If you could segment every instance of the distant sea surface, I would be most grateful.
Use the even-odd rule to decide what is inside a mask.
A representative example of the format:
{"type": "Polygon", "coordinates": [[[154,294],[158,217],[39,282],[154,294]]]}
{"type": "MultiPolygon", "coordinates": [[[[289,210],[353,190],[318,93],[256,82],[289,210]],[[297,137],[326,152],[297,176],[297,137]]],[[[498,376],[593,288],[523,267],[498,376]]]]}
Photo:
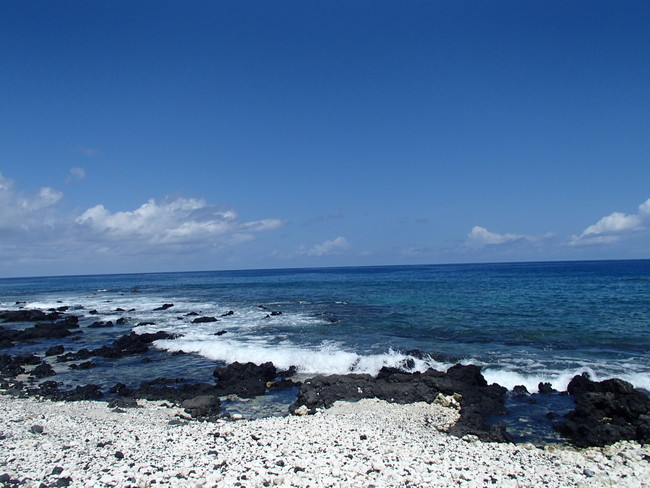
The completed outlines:
{"type": "MultiPolygon", "coordinates": [[[[272,362],[279,368],[297,367],[300,373],[377,373],[382,366],[400,366],[421,371],[431,367],[443,370],[457,362],[481,365],[487,380],[508,387],[524,385],[533,393],[539,382],[550,382],[557,390],[564,390],[572,376],[587,371],[594,380],[617,377],[650,391],[650,260],[618,261],[361,267],[18,278],[0,280],[0,309],[70,307],[69,313],[79,316],[82,333],[54,341],[71,351],[102,346],[125,334],[164,331],[180,335],[176,339],[156,342],[145,363],[142,356],[113,360],[94,358],[98,366],[86,372],[59,367],[56,380],[68,384],[97,382],[108,385],[120,382],[132,385],[161,376],[182,377],[192,381],[207,381],[215,367],[234,362],[272,362]],[[115,321],[123,317],[127,324],[104,328],[86,328],[95,321],[115,321]],[[216,322],[192,323],[198,317],[216,317],[216,322]],[[154,310],[165,304],[174,304],[164,310],[154,310]]],[[[53,341],[18,345],[4,352],[15,354],[28,351],[43,354],[53,341]]]]}

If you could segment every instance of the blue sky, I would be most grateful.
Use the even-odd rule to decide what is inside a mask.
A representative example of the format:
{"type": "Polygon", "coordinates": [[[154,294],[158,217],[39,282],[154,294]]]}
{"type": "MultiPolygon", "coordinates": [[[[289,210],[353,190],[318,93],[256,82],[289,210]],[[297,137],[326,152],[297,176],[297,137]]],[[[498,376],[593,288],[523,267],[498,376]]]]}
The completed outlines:
{"type": "Polygon", "coordinates": [[[0,4],[0,276],[320,266],[587,259],[650,258],[650,5],[644,1],[272,1],[9,1],[0,4]]]}

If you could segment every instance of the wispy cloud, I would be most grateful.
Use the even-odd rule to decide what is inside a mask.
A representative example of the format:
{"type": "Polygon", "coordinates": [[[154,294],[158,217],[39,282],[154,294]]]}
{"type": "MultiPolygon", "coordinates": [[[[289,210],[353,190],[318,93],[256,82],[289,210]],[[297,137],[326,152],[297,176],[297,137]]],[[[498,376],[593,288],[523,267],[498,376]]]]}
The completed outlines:
{"type": "Polygon", "coordinates": [[[91,157],[97,156],[102,154],[102,153],[100,149],[84,146],[78,146],[75,148],[75,152],[80,153],[86,156],[91,157]]]}
{"type": "Polygon", "coordinates": [[[349,241],[344,237],[340,236],[334,239],[325,241],[319,244],[317,244],[308,249],[302,248],[299,253],[304,255],[313,256],[321,256],[341,253],[341,252],[350,247],[349,241]]]}
{"type": "Polygon", "coordinates": [[[474,226],[471,231],[467,236],[469,245],[475,246],[496,245],[516,241],[526,240],[531,241],[537,239],[533,237],[524,235],[507,233],[508,234],[502,234],[491,232],[484,227],[480,226],[474,226]]]}
{"type": "Polygon", "coordinates": [[[621,212],[614,212],[602,218],[594,224],[589,226],[579,235],[574,236],[569,240],[569,245],[575,246],[613,243],[619,241],[624,238],[648,229],[647,225],[650,220],[650,198],[638,206],[638,213],[629,215],[621,212]]]}
{"type": "Polygon", "coordinates": [[[66,179],[66,184],[70,184],[81,181],[81,180],[85,179],[86,175],[85,169],[77,167],[72,167],[74,168],[71,168],[68,175],[66,179]]]}
{"type": "Polygon", "coordinates": [[[54,212],[57,203],[64,197],[62,193],[50,187],[43,187],[33,194],[26,194],[16,189],[14,181],[4,177],[0,172],[0,230],[5,232],[18,230],[25,231],[51,225],[55,219],[54,212]]]}

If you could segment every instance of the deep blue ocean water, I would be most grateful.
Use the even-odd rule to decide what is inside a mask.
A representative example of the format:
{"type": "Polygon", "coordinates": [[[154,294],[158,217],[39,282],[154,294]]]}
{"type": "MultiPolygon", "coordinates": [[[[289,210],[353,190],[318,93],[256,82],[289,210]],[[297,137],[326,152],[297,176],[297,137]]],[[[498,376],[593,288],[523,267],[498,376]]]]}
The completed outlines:
{"type": "MultiPolygon", "coordinates": [[[[72,307],[69,312],[79,316],[83,333],[58,341],[70,351],[102,345],[132,330],[140,333],[161,330],[184,335],[176,340],[156,342],[156,349],[146,354],[152,361],[144,365],[141,357],[113,361],[96,359],[100,366],[89,371],[70,371],[60,366],[56,381],[111,384],[119,381],[131,384],[161,376],[207,381],[216,366],[235,361],[274,362],[280,369],[296,365],[301,373],[377,372],[382,366],[412,365],[415,370],[444,369],[457,362],[482,365],[487,380],[510,388],[523,384],[533,393],[542,380],[562,391],[573,376],[587,371],[595,381],[617,376],[650,391],[650,260],[615,261],[361,267],[18,278],[0,280],[0,309],[14,309],[19,301],[24,308],[72,307]],[[85,328],[96,320],[113,320],[125,317],[128,324],[104,329],[85,328]],[[192,324],[191,312],[220,318],[215,323],[192,324]],[[154,311],[164,303],[175,304],[166,310],[154,311]],[[154,325],[137,326],[144,321],[154,325]]],[[[12,355],[25,350],[42,354],[53,343],[15,345],[12,355]]]]}

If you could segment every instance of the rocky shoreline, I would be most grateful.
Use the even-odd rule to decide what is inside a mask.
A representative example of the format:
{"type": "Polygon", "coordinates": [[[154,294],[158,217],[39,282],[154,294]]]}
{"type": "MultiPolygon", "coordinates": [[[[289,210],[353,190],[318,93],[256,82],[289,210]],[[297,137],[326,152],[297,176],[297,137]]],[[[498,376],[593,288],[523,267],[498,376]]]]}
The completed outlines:
{"type": "MultiPolygon", "coordinates": [[[[295,368],[279,372],[273,364],[234,363],[213,370],[214,381],[188,382],[180,378],[154,378],[143,382],[136,387],[118,383],[110,385],[84,384],[68,390],[57,382],[53,365],[67,365],[70,369],[81,370],[94,368],[93,357],[109,361],[125,357],[136,357],[148,351],[154,341],[175,337],[165,331],[137,334],[131,331],[118,337],[111,342],[92,349],[84,348],[66,352],[61,344],[48,347],[43,356],[34,353],[10,355],[6,353],[0,354],[0,386],[4,392],[14,396],[39,398],[60,401],[107,400],[111,408],[122,409],[135,406],[139,400],[162,401],[184,409],[186,414],[196,419],[214,421],[228,417],[221,407],[222,399],[229,396],[250,398],[289,388],[297,390],[296,398],[288,411],[300,415],[311,414],[330,407],[338,401],[383,400],[391,403],[408,404],[419,402],[438,403],[459,408],[459,417],[447,432],[457,437],[473,436],[483,441],[511,443],[512,439],[504,425],[488,421],[493,416],[506,414],[506,395],[517,395],[534,403],[539,395],[571,395],[576,407],[563,417],[550,410],[547,415],[556,430],[577,447],[603,446],[626,440],[647,444],[650,440],[650,398],[627,383],[616,379],[595,383],[585,376],[575,376],[565,393],[557,393],[547,384],[540,384],[538,395],[530,395],[522,386],[511,392],[496,384],[488,385],[478,366],[457,364],[444,372],[431,369],[424,372],[408,372],[406,368],[384,368],[375,376],[358,374],[319,376],[298,381],[294,380],[295,368]]],[[[0,348],[8,351],[16,344],[33,344],[36,352],[50,341],[73,334],[83,334],[77,317],[69,313],[68,307],[63,306],[57,309],[43,310],[24,309],[0,311],[0,319],[9,324],[22,323],[22,327],[0,328],[0,348]]],[[[88,328],[114,327],[104,322],[95,321],[88,328]]],[[[194,313],[189,317],[195,320],[219,320],[194,313]]],[[[172,309],[173,304],[163,304],[158,310],[172,309]]]]}

